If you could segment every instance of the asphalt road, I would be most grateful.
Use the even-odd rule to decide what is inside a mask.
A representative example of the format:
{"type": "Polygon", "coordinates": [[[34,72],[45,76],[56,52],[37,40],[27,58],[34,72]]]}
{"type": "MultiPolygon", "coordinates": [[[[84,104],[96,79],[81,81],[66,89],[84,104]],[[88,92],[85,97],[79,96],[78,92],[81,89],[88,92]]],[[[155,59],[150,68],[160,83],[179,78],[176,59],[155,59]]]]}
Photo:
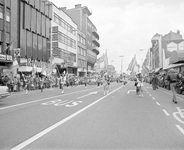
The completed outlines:
{"type": "Polygon", "coordinates": [[[59,89],[48,89],[43,92],[37,91],[29,92],[27,95],[23,93],[13,94],[2,102],[0,105],[0,149],[26,149],[30,150],[45,149],[113,149],[154,149],[161,149],[184,150],[184,97],[178,97],[178,104],[173,104],[171,94],[169,91],[161,89],[157,90],[152,90],[151,85],[146,83],[144,85],[144,97],[138,97],[135,93],[134,82],[130,82],[126,85],[114,83],[110,84],[110,93],[104,97],[103,92],[103,88],[98,88],[95,86],[89,86],[85,89],[84,86],[74,87],[65,90],[63,95],[59,89]]]}

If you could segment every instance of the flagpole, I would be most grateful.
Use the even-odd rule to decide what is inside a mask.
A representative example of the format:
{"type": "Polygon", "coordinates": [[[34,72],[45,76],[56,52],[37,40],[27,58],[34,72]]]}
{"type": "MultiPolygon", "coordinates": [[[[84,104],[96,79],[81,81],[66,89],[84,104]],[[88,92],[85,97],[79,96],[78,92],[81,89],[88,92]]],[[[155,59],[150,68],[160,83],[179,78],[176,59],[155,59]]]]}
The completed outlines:
{"type": "Polygon", "coordinates": [[[56,64],[56,67],[59,74],[59,76],[61,76],[58,68],[56,64]]]}

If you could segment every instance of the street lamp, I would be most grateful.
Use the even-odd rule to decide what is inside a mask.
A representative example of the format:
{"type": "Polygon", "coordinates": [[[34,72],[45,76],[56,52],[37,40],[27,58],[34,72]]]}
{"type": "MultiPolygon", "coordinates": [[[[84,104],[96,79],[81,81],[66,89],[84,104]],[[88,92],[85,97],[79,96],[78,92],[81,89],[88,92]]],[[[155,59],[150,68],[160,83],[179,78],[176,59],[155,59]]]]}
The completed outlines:
{"type": "Polygon", "coordinates": [[[121,57],[121,75],[122,73],[122,59],[124,56],[125,55],[122,55],[118,57],[121,57]]]}

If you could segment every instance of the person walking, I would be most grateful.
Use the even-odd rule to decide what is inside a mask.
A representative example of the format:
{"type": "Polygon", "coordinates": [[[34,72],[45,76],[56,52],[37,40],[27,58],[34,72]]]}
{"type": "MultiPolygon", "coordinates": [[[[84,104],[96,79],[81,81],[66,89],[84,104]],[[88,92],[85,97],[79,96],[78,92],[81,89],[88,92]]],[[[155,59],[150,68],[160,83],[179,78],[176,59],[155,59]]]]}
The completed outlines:
{"type": "Polygon", "coordinates": [[[143,78],[141,74],[142,73],[138,74],[137,86],[139,89],[139,93],[137,94],[141,97],[143,97],[143,78]]]}
{"type": "Polygon", "coordinates": [[[109,91],[108,92],[109,88],[108,81],[108,76],[107,72],[105,72],[103,78],[103,83],[104,95],[107,95],[109,91]]]}
{"type": "Polygon", "coordinates": [[[97,84],[97,87],[100,88],[100,81],[101,79],[99,74],[96,80],[97,84]]]}
{"type": "Polygon", "coordinates": [[[25,94],[28,94],[28,87],[29,81],[28,77],[27,77],[23,74],[22,73],[23,83],[24,81],[24,86],[25,94]]]}
{"type": "Polygon", "coordinates": [[[87,84],[88,80],[87,76],[84,77],[84,82],[85,88],[87,88],[87,84]]]}
{"type": "Polygon", "coordinates": [[[172,92],[172,96],[173,94],[172,98],[173,102],[176,104],[177,104],[176,89],[176,85],[178,73],[177,73],[172,67],[169,71],[167,78],[167,82],[168,80],[170,84],[170,88],[172,92]]]}
{"type": "Polygon", "coordinates": [[[44,76],[42,75],[40,79],[40,84],[41,92],[43,92],[44,84],[44,76]]]}
{"type": "Polygon", "coordinates": [[[62,92],[63,94],[64,92],[64,88],[65,78],[63,74],[60,76],[59,82],[60,84],[60,88],[62,92]]]}
{"type": "Polygon", "coordinates": [[[153,90],[156,90],[157,88],[158,79],[156,75],[154,73],[151,81],[151,82],[153,90]]]}

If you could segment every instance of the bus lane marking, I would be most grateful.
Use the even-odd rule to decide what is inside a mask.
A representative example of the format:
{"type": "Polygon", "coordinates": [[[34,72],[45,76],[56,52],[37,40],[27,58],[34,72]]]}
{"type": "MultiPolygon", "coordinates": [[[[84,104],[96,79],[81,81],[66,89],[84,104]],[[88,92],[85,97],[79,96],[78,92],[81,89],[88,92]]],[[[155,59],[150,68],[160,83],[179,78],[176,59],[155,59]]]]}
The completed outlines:
{"type": "Polygon", "coordinates": [[[184,136],[184,130],[180,125],[176,125],[176,126],[180,131],[184,136]]]}
{"type": "Polygon", "coordinates": [[[177,110],[179,111],[173,112],[173,114],[174,118],[180,122],[180,123],[184,124],[184,120],[183,122],[184,118],[184,109],[182,109],[179,107],[177,107],[177,110]]]}
{"type": "Polygon", "coordinates": [[[74,92],[68,93],[60,95],[58,95],[50,97],[40,99],[28,102],[18,104],[10,106],[0,108],[0,110],[4,110],[7,109],[21,106],[34,103],[46,100],[55,98],[59,97],[73,94],[78,93],[85,92],[83,91],[88,91],[94,89],[95,89],[97,88],[94,88],[90,89],[74,92]]]}
{"type": "Polygon", "coordinates": [[[122,88],[123,86],[120,87],[111,92],[107,95],[104,96],[90,104],[79,110],[66,118],[47,128],[46,129],[31,137],[25,141],[24,141],[16,146],[10,149],[11,150],[20,150],[24,148],[30,144],[37,140],[46,134],[50,132],[56,128],[60,126],[66,122],[70,120],[76,116],[83,112],[97,103],[101,101],[105,98],[108,97],[108,96],[122,88]]]}
{"type": "Polygon", "coordinates": [[[40,104],[42,105],[49,106],[47,105],[59,106],[72,107],[76,106],[80,103],[82,103],[82,101],[68,100],[55,99],[55,100],[50,101],[42,103],[40,104]]]}

